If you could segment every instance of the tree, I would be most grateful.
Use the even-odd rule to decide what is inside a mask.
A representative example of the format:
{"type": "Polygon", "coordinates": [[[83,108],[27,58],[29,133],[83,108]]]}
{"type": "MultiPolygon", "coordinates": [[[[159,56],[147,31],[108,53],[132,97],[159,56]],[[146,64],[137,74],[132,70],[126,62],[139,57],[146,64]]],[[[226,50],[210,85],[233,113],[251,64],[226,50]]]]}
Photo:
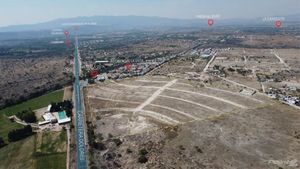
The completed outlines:
{"type": "Polygon", "coordinates": [[[25,138],[33,134],[32,129],[33,128],[29,125],[25,126],[25,127],[21,129],[17,129],[13,130],[8,133],[8,138],[9,142],[14,142],[25,138]]]}
{"type": "Polygon", "coordinates": [[[37,121],[37,117],[35,115],[34,111],[33,111],[30,109],[26,110],[22,110],[24,111],[18,113],[17,114],[16,116],[22,120],[28,123],[35,123],[37,121]]]}
{"type": "Polygon", "coordinates": [[[73,106],[72,102],[69,100],[64,100],[63,102],[53,103],[51,103],[51,107],[50,112],[54,112],[65,111],[67,116],[70,117],[72,116],[72,112],[73,106]]]}

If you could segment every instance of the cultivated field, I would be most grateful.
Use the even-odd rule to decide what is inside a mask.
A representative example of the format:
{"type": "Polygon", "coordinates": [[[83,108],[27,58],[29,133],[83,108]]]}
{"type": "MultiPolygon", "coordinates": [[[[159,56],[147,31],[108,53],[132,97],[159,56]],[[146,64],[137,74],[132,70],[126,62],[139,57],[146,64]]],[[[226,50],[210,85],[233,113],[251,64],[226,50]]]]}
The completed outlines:
{"type": "Polygon", "coordinates": [[[61,132],[50,132],[38,133],[23,140],[12,143],[0,149],[0,169],[18,169],[22,168],[31,169],[62,169],[66,168],[66,140],[67,138],[65,130],[61,132]]]}

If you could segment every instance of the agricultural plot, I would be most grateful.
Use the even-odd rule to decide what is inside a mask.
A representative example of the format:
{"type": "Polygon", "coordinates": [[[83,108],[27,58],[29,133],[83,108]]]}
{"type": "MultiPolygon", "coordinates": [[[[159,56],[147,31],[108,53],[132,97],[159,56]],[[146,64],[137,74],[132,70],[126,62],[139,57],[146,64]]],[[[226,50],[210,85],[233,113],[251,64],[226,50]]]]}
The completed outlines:
{"type": "Polygon", "coordinates": [[[19,168],[34,169],[62,169],[66,168],[66,143],[67,137],[65,131],[60,132],[50,132],[38,133],[23,140],[11,143],[4,147],[0,149],[0,169],[14,168],[19,169],[19,168]]]}

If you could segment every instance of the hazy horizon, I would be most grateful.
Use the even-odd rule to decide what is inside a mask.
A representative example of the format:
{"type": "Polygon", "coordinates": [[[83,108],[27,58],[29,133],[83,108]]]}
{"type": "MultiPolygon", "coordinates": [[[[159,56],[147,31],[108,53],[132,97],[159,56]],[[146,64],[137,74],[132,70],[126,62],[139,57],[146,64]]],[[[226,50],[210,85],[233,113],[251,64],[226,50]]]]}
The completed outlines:
{"type": "Polygon", "coordinates": [[[62,1],[58,0],[30,0],[26,1],[16,0],[6,0],[0,2],[1,9],[0,12],[0,27],[4,26],[26,24],[32,24],[44,22],[60,18],[70,18],[82,16],[127,16],[131,15],[140,16],[152,16],[183,19],[191,19],[196,18],[196,15],[219,15],[223,18],[250,18],[270,16],[280,16],[297,14],[300,10],[300,1],[296,0],[255,0],[242,2],[238,0],[212,0],[208,2],[203,0],[154,0],[150,1],[144,0],[112,0],[108,1],[100,0],[92,0],[88,1],[80,0],[66,0],[62,1]]]}

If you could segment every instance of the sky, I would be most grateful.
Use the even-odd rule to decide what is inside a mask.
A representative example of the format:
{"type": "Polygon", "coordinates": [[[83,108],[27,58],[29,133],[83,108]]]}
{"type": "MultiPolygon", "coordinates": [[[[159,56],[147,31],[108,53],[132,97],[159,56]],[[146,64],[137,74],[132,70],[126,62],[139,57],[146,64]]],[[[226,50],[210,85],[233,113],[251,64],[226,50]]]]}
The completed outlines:
{"type": "Polygon", "coordinates": [[[162,17],[192,19],[196,18],[196,15],[219,15],[223,18],[249,18],[275,16],[282,16],[296,14],[300,14],[300,0],[0,0],[0,26],[38,23],[60,18],[67,18],[81,16],[110,15],[123,15],[152,16],[158,16],[162,17]]]}

